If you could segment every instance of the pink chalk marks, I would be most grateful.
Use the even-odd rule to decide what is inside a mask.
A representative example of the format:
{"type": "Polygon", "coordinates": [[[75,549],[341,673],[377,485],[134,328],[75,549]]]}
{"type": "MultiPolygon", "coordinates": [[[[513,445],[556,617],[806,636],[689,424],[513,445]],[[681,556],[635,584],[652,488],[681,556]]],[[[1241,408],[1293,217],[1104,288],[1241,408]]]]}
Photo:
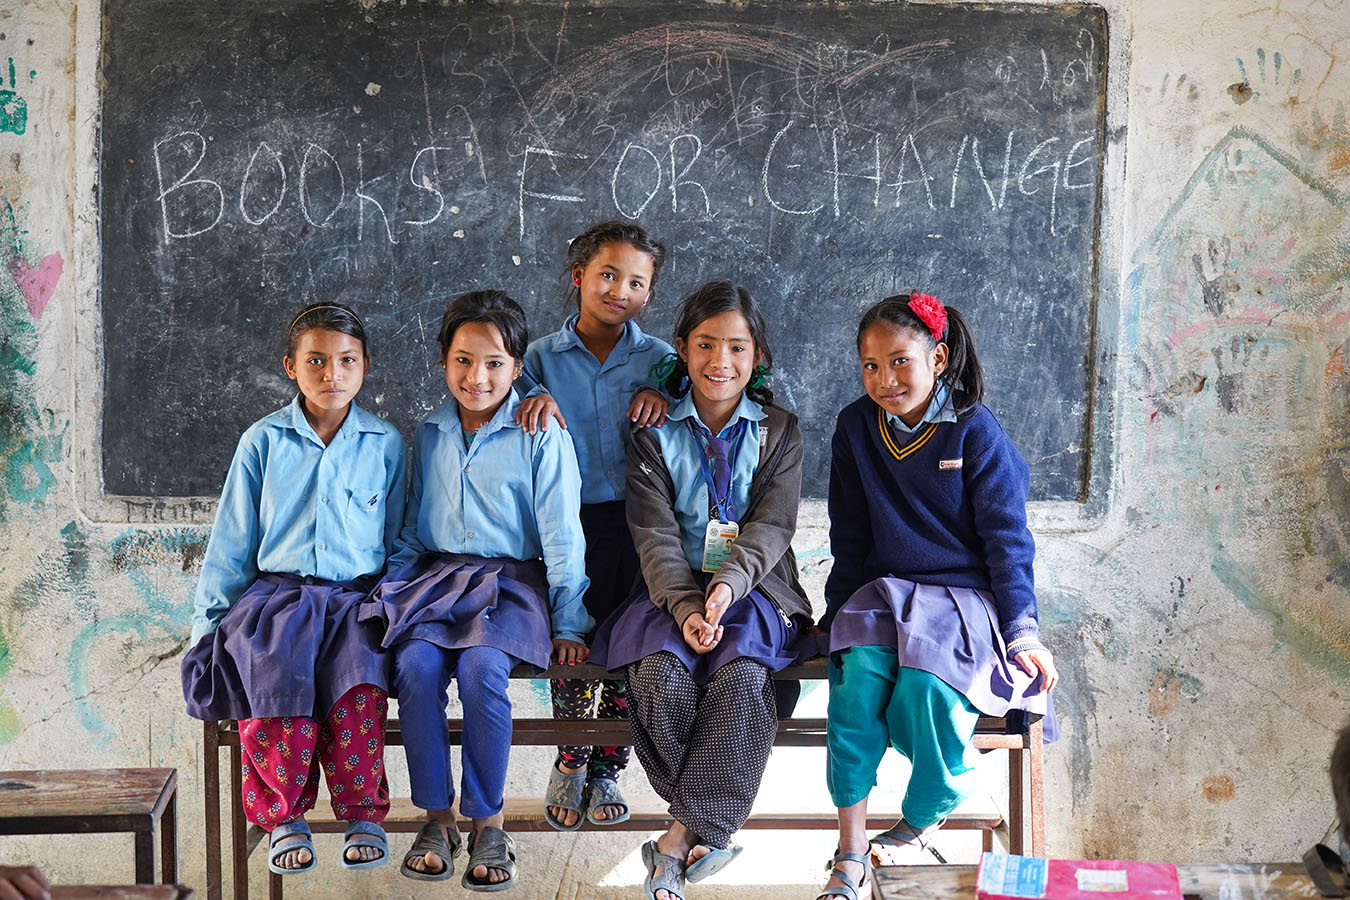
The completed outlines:
{"type": "Polygon", "coordinates": [[[9,261],[9,270],[25,300],[34,319],[40,319],[50,298],[53,294],[64,268],[64,262],[59,253],[52,253],[42,259],[35,268],[22,255],[16,254],[9,261]]]}

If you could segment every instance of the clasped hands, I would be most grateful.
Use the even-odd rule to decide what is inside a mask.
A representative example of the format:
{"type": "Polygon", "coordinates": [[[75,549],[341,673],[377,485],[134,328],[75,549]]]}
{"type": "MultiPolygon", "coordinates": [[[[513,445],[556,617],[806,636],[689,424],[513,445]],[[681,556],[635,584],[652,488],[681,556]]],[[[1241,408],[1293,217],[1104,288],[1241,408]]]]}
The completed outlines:
{"type": "Polygon", "coordinates": [[[715,648],[722,638],[724,629],[720,621],[733,600],[731,590],[725,583],[718,582],[711,587],[707,594],[704,611],[700,612],[696,611],[686,618],[682,627],[683,636],[687,644],[698,654],[706,654],[715,648]]]}

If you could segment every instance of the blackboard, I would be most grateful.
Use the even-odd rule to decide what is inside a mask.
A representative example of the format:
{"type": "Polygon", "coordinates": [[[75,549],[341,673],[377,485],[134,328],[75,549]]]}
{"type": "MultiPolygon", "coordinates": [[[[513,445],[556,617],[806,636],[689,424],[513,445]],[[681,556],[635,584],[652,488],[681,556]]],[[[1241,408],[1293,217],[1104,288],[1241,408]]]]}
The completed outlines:
{"type": "Polygon", "coordinates": [[[1092,448],[1096,258],[1104,138],[1106,17],[1100,7],[881,3],[530,2],[510,3],[104,0],[100,189],[104,492],[110,495],[178,497],[216,494],[240,430],[292,396],[279,364],[287,316],[304,301],[340,298],[362,313],[372,334],[373,370],[360,400],[407,432],[446,395],[434,350],[435,326],[449,298],[466,289],[501,286],[525,304],[534,336],[554,331],[564,317],[558,274],[567,241],[593,220],[636,216],[672,248],[644,328],[668,338],[677,298],[704,279],[727,276],[747,286],[770,313],[779,402],[800,415],[808,446],[805,494],[824,496],[834,415],[861,391],[853,339],[859,311],[881,297],[917,286],[970,314],[991,385],[990,405],[1031,465],[1033,500],[1083,500],[1092,448]]]}

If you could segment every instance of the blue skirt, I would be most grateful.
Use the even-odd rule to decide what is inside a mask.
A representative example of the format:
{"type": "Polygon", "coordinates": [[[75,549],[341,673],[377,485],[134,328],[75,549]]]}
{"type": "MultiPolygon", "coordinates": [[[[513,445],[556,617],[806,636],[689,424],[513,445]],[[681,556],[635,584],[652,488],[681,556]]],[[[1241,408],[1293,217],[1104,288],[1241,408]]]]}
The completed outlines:
{"type": "Polygon", "coordinates": [[[549,666],[552,649],[546,570],[541,560],[526,561],[427,551],[383,578],[362,610],[361,621],[378,620],[383,627],[382,647],[390,648],[412,639],[425,640],[450,650],[479,646],[495,647],[534,667],[540,673],[549,666]]]}
{"type": "Polygon", "coordinates": [[[271,573],[261,575],[224,616],[215,631],[200,640],[184,657],[181,674],[188,715],[205,721],[284,716],[322,718],[348,690],[366,682],[388,691],[389,680],[386,658],[379,646],[379,630],[360,623],[358,613],[370,584],[368,579],[347,583],[271,573]]]}
{"type": "MultiPolygon", "coordinates": [[[[719,668],[741,657],[751,658],[776,672],[798,661],[798,639],[803,630],[800,623],[785,616],[770,599],[757,589],[732,604],[721,620],[724,631],[723,640],[707,654],[697,654],[685,640],[681,629],[671,614],[653,603],[646,585],[642,584],[618,610],[600,625],[588,659],[614,672],[659,651],[668,651],[679,658],[699,685],[705,685],[719,668]]],[[[701,583],[705,585],[709,576],[701,575],[701,583]]],[[[814,655],[813,644],[808,655],[814,655]]]]}
{"type": "Polygon", "coordinates": [[[1047,738],[1056,733],[1049,693],[1039,690],[1038,683],[1007,656],[995,606],[987,592],[969,588],[927,585],[885,576],[863,586],[844,603],[831,624],[828,647],[830,654],[861,645],[885,646],[897,650],[899,665],[932,673],[965,696],[976,709],[989,716],[1006,716],[1011,709],[1018,709],[1048,717],[1045,723],[1047,738]]]}

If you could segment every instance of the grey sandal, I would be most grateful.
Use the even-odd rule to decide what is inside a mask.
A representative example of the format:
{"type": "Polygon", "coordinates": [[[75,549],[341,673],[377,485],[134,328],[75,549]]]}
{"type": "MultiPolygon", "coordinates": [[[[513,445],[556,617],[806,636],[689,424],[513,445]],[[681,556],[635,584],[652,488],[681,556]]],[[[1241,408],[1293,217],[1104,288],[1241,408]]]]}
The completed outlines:
{"type": "MultiPolygon", "coordinates": [[[[916,847],[931,854],[942,865],[948,862],[928,839],[934,833],[947,821],[945,817],[936,823],[923,829],[916,829],[903,818],[890,828],[870,838],[869,843],[884,848],[900,849],[916,847]]],[[[871,854],[878,864],[885,864],[874,849],[871,854]]]]}
{"type": "Polygon", "coordinates": [[[555,762],[552,766],[549,782],[545,797],[545,819],[554,828],[561,831],[576,831],[587,820],[587,809],[585,800],[587,781],[587,771],[583,769],[575,773],[566,773],[561,771],[555,762]],[[576,821],[570,825],[565,824],[555,816],[550,807],[556,807],[578,813],[576,821]]]}
{"type": "Polygon", "coordinates": [[[840,880],[842,885],[823,888],[818,892],[816,900],[829,897],[843,897],[849,900],[860,900],[864,886],[867,882],[871,871],[871,862],[868,854],[838,852],[830,862],[830,875],[840,880]],[[844,862],[858,862],[863,868],[862,878],[857,882],[839,865],[844,862]]]}
{"type": "Polygon", "coordinates": [[[629,805],[619,789],[617,779],[606,777],[598,777],[587,782],[585,793],[585,819],[599,826],[615,825],[627,821],[631,815],[629,805]],[[622,807],[622,813],[617,816],[602,819],[595,816],[596,809],[606,806],[622,807]]]}
{"type": "Polygon", "coordinates": [[[479,892],[493,892],[505,890],[513,886],[516,881],[515,847],[513,839],[501,829],[491,826],[482,828],[481,839],[477,833],[470,833],[467,845],[469,856],[461,881],[462,886],[469,890],[479,892]],[[473,869],[481,865],[489,869],[495,869],[506,872],[508,877],[500,882],[481,881],[473,876],[473,869]]]}
{"type": "Polygon", "coordinates": [[[454,871],[453,859],[460,851],[461,839],[456,826],[450,823],[445,823],[445,829],[451,836],[448,841],[443,832],[441,822],[427,822],[419,831],[410,849],[405,853],[400,871],[404,876],[416,880],[438,881],[450,879],[454,871]],[[436,872],[420,871],[409,866],[409,861],[418,857],[424,857],[427,852],[434,853],[443,860],[442,868],[436,872]]]}
{"type": "Polygon", "coordinates": [[[641,849],[642,858],[647,869],[647,874],[643,886],[647,900],[656,900],[656,892],[661,889],[684,900],[686,885],[684,861],[659,852],[655,840],[644,843],[641,849]],[[662,870],[660,876],[656,875],[656,870],[659,866],[662,870]]]}

